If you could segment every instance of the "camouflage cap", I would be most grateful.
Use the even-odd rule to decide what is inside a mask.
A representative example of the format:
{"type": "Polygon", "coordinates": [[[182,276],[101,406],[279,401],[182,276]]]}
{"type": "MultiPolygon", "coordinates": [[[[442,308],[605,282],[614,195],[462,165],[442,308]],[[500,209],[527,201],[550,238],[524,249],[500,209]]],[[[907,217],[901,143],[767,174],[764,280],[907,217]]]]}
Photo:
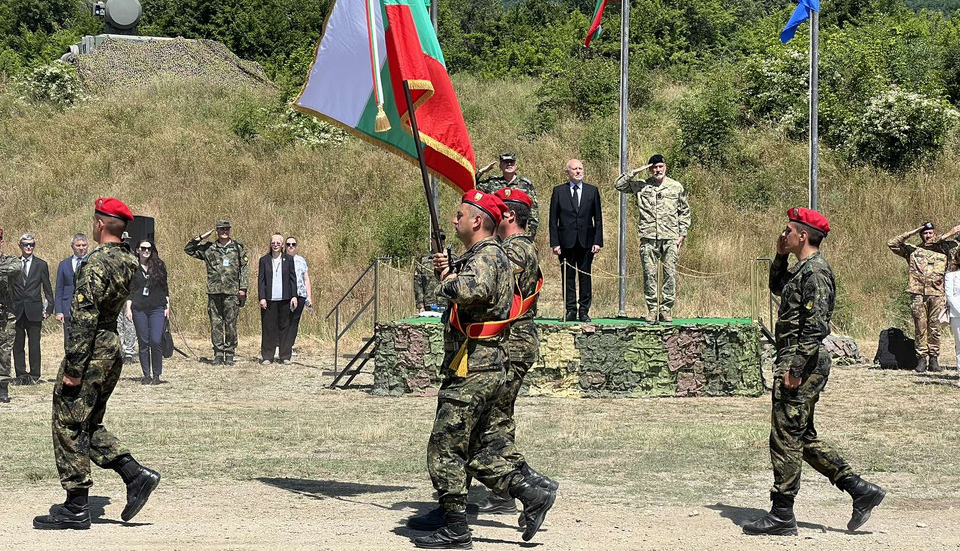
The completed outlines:
{"type": "Polygon", "coordinates": [[[232,227],[230,220],[226,219],[221,219],[216,222],[215,228],[217,229],[226,228],[228,229],[232,227]]]}
{"type": "Polygon", "coordinates": [[[499,161],[502,162],[508,162],[506,161],[516,162],[516,157],[514,153],[510,152],[505,152],[507,153],[502,153],[499,157],[499,161]]]}

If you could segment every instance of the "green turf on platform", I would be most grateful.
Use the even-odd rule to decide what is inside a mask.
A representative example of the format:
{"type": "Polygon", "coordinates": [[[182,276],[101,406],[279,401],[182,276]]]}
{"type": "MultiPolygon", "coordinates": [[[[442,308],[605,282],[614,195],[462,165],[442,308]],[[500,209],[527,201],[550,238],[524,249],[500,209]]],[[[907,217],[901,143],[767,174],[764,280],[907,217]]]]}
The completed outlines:
{"type": "MultiPolygon", "coordinates": [[[[752,325],[752,318],[675,318],[669,325],[752,325]]],[[[666,325],[663,323],[651,324],[640,318],[627,318],[593,318],[592,323],[596,325],[666,325]]],[[[439,323],[441,318],[429,317],[412,317],[398,320],[394,323],[409,323],[413,324],[428,323],[439,323]]],[[[534,321],[541,324],[573,325],[582,323],[578,321],[561,322],[558,318],[538,318],[534,321]]]]}

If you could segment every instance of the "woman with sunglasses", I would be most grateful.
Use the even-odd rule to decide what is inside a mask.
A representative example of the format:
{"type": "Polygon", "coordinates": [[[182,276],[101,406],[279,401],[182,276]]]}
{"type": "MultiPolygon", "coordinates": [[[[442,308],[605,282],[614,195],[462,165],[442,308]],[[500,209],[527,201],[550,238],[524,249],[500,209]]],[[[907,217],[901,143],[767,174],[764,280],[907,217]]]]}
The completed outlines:
{"type": "Polygon", "coordinates": [[[139,358],[143,374],[141,384],[160,384],[163,358],[162,351],[163,336],[166,322],[170,312],[170,305],[166,265],[160,258],[156,245],[152,241],[142,240],[136,251],[140,266],[132,278],[130,289],[130,297],[126,304],[126,317],[134,322],[139,346],[139,358]]]}
{"type": "Polygon", "coordinates": [[[304,307],[312,308],[312,292],[307,263],[304,257],[298,254],[298,243],[296,237],[290,236],[285,241],[285,250],[287,255],[293,256],[296,275],[297,295],[298,300],[296,309],[292,312],[288,334],[289,347],[292,352],[298,334],[300,321],[304,307]]]}

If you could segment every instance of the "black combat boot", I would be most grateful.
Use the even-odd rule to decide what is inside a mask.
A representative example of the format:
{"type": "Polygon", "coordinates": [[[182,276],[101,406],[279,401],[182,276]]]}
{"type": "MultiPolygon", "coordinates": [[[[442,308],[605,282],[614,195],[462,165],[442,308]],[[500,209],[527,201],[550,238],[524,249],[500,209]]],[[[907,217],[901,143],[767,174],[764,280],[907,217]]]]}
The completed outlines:
{"type": "Polygon", "coordinates": [[[467,523],[465,512],[453,512],[448,510],[442,512],[446,525],[427,535],[411,539],[417,548],[435,549],[472,549],[472,537],[467,523]]]}
{"type": "Polygon", "coordinates": [[[9,396],[8,389],[8,383],[0,383],[0,403],[8,403],[11,401],[9,396]]]}
{"type": "Polygon", "coordinates": [[[231,366],[235,365],[235,360],[233,355],[228,355],[224,357],[223,362],[224,365],[231,366]]]}
{"type": "Polygon", "coordinates": [[[523,477],[520,481],[511,485],[509,489],[510,496],[519,499],[523,506],[522,518],[526,521],[522,536],[523,541],[529,541],[540,528],[548,512],[555,502],[556,496],[556,490],[540,487],[532,477],[523,477]]]}
{"type": "Polygon", "coordinates": [[[556,491],[559,487],[559,483],[542,474],[535,470],[526,463],[521,466],[521,474],[526,478],[530,478],[536,481],[539,486],[556,491]]]}
{"type": "Polygon", "coordinates": [[[158,485],[161,477],[159,473],[141,465],[129,455],[122,455],[111,466],[121,477],[126,485],[127,493],[127,503],[121,514],[122,521],[128,522],[143,508],[151,494],[158,485]]]}
{"type": "Polygon", "coordinates": [[[413,516],[408,519],[406,524],[409,528],[420,531],[435,531],[447,525],[442,508],[438,507],[425,513],[413,516]]]}
{"type": "Polygon", "coordinates": [[[518,511],[514,497],[504,496],[494,493],[490,493],[486,499],[478,505],[478,512],[484,514],[517,514],[518,511]]]}
{"type": "Polygon", "coordinates": [[[918,360],[917,367],[916,365],[915,371],[919,373],[927,372],[927,360],[926,356],[920,356],[918,360]]]}
{"type": "Polygon", "coordinates": [[[767,515],[747,524],[743,525],[743,533],[750,535],[798,535],[796,520],[793,511],[794,497],[778,494],[771,494],[773,504],[771,510],[767,515]]]}
{"type": "Polygon", "coordinates": [[[931,355],[928,362],[928,371],[933,372],[940,372],[943,370],[939,364],[937,356],[931,355]]]}
{"type": "Polygon", "coordinates": [[[58,530],[73,529],[77,530],[90,529],[91,523],[88,501],[88,488],[67,491],[67,498],[65,502],[51,507],[48,515],[36,516],[33,522],[34,528],[44,530],[58,530]]]}
{"type": "Polygon", "coordinates": [[[873,509],[881,503],[887,493],[883,488],[864,480],[856,475],[848,475],[839,479],[836,484],[838,488],[849,493],[853,499],[853,510],[851,518],[847,524],[848,530],[853,531],[865,524],[870,517],[873,509]]]}
{"type": "Polygon", "coordinates": [[[224,357],[219,355],[217,355],[211,360],[211,365],[215,366],[219,366],[224,365],[224,357]]]}

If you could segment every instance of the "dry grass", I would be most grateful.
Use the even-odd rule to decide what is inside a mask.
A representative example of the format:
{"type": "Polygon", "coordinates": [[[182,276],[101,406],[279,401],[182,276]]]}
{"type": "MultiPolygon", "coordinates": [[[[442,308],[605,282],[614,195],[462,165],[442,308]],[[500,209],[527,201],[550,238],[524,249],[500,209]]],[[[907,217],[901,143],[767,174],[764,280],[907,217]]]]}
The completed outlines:
{"type": "MultiPolygon", "coordinates": [[[[239,97],[235,93],[194,82],[163,82],[151,87],[119,91],[63,113],[23,105],[0,93],[0,154],[0,186],[7,190],[0,208],[0,224],[8,231],[7,253],[16,251],[12,237],[29,230],[39,236],[38,256],[54,262],[69,254],[68,241],[73,232],[89,230],[89,201],[101,194],[117,195],[128,201],[138,213],[156,217],[159,247],[170,268],[173,302],[181,322],[192,331],[206,326],[203,267],[179,252],[184,243],[225,215],[234,219],[235,235],[259,257],[272,231],[297,235],[312,269],[317,312],[304,318],[304,337],[328,344],[332,329],[321,317],[381,249],[377,233],[386,212],[406,212],[424,207],[416,168],[353,138],[336,147],[314,150],[295,145],[276,147],[244,143],[230,132],[229,121],[239,97]]],[[[693,229],[683,253],[677,316],[746,316],[751,314],[750,264],[757,256],[770,256],[787,207],[806,203],[806,146],[781,139],[768,131],[750,131],[739,136],[738,162],[728,170],[691,169],[684,174],[693,209],[693,229]],[[768,185],[769,200],[751,206],[737,200],[739,189],[759,182],[768,185]]],[[[905,263],[886,250],[886,239],[929,218],[943,228],[956,223],[951,211],[960,195],[960,158],[952,151],[934,166],[897,177],[861,168],[848,169],[825,153],[821,165],[821,206],[835,227],[824,249],[841,283],[837,330],[868,338],[895,321],[893,304],[905,284],[905,263]]],[[[546,212],[552,187],[564,180],[562,168],[566,159],[579,156],[578,145],[586,129],[577,120],[564,120],[555,132],[532,140],[519,139],[521,120],[535,108],[536,81],[482,82],[465,76],[455,79],[481,166],[506,149],[518,153],[521,172],[536,184],[546,212]]],[[[595,316],[615,314],[617,306],[617,200],[612,184],[617,168],[615,160],[601,164],[587,162],[587,180],[601,187],[605,216],[605,247],[595,262],[595,316]]],[[[673,138],[672,109],[684,89],[666,84],[646,109],[631,115],[631,164],[638,164],[654,151],[666,151],[673,138]]],[[[538,244],[548,281],[541,299],[541,314],[558,317],[561,312],[559,277],[544,228],[538,244]]],[[[643,314],[633,200],[628,225],[628,314],[643,314]]],[[[413,310],[406,275],[393,274],[383,305],[385,315],[397,317],[413,310]]],[[[256,335],[260,325],[255,309],[247,307],[241,315],[242,333],[256,335]]],[[[441,201],[441,219],[447,225],[458,194],[445,187],[441,201]]],[[[347,307],[355,307],[372,292],[368,286],[347,307]]]]}

